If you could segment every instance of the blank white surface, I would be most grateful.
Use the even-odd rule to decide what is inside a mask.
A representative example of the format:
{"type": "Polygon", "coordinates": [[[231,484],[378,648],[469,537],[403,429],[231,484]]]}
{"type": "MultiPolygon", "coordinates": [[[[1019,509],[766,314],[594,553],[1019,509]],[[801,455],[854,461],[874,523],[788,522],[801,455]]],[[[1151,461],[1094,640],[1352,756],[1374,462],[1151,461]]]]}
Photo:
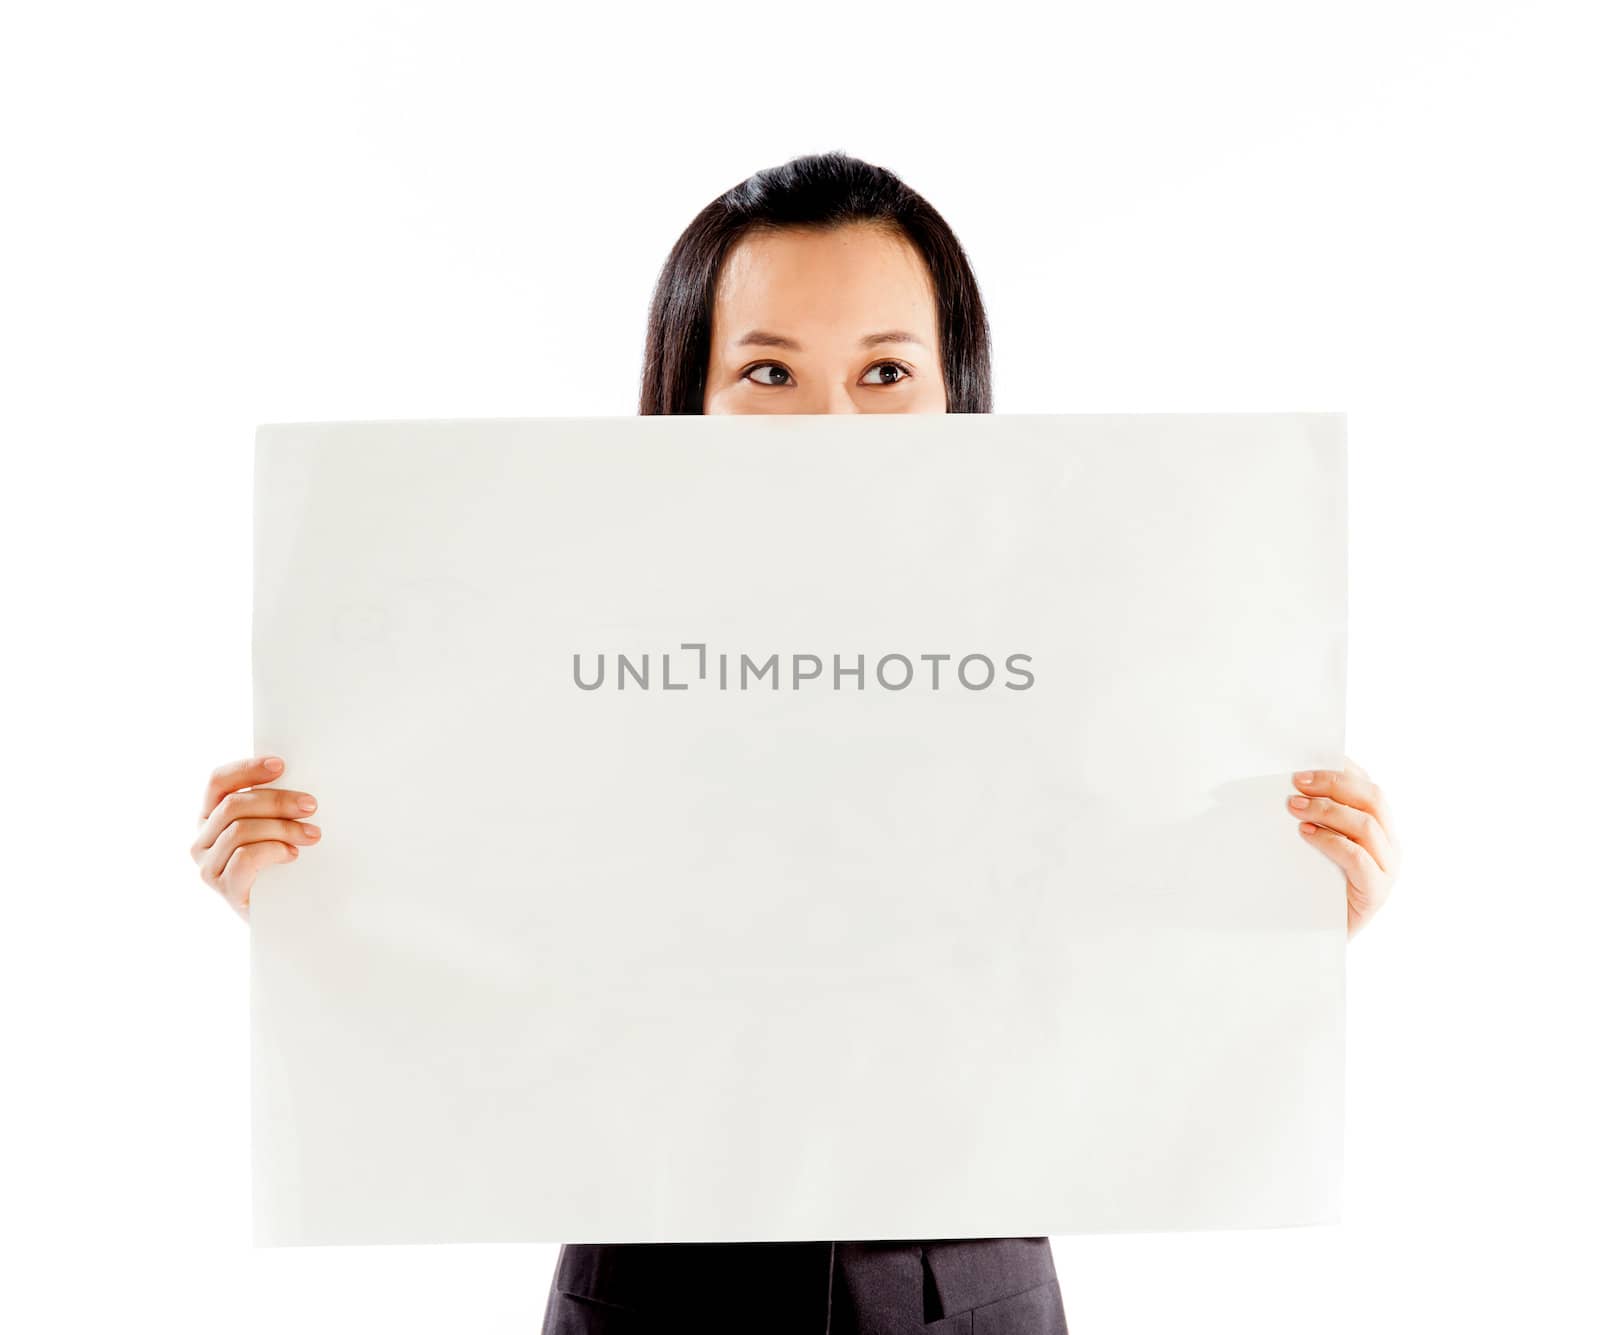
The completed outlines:
{"type": "Polygon", "coordinates": [[[1342,1106],[1344,883],[1279,810],[1293,769],[1342,765],[1345,626],[1343,422],[1335,416],[953,417],[607,418],[265,427],[258,438],[255,643],[257,751],[291,756],[337,828],[310,856],[262,875],[252,900],[258,1238],[265,1242],[660,1241],[996,1236],[1329,1222],[1336,1217],[1342,1106]],[[987,690],[960,684],[958,660],[981,652],[999,669],[987,690]],[[885,689],[874,668],[898,652],[915,671],[904,690],[885,689]],[[741,662],[777,653],[781,674],[740,689],[741,662]],[[615,654],[652,658],[649,690],[620,675],[615,654]],[[594,692],[575,686],[574,655],[591,681],[604,651],[611,676],[594,692]],[[824,678],[795,684],[795,654],[820,657],[824,678]],[[1009,673],[1024,652],[1033,685],[1009,673]],[[406,795],[430,794],[420,821],[406,795]]]}

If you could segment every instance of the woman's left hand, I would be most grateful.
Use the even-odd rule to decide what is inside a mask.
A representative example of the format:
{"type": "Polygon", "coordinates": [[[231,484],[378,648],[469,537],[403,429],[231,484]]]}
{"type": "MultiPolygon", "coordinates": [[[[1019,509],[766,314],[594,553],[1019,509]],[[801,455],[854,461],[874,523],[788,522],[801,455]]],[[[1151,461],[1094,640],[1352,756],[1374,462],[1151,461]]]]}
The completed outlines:
{"type": "Polygon", "coordinates": [[[1400,865],[1401,855],[1386,797],[1363,769],[1347,757],[1344,771],[1321,770],[1296,773],[1292,779],[1299,792],[1287,799],[1287,811],[1301,821],[1300,834],[1336,864],[1346,875],[1348,937],[1352,937],[1387,901],[1400,865]]]}

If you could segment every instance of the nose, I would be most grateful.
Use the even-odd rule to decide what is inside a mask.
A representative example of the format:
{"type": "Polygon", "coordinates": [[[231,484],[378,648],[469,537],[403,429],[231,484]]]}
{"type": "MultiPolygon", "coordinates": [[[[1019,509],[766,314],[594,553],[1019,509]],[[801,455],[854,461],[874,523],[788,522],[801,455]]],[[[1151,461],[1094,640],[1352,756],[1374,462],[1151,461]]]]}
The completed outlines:
{"type": "Polygon", "coordinates": [[[823,405],[815,411],[829,413],[858,413],[859,409],[848,384],[836,383],[830,387],[823,405]]]}

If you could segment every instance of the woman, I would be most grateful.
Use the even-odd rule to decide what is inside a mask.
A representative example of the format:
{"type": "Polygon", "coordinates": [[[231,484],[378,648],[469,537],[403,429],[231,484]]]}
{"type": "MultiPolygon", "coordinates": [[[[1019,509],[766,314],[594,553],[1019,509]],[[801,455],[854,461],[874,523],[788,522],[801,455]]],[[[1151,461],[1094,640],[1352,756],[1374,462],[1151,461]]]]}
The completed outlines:
{"type": "MultiPolygon", "coordinates": [[[[991,407],[988,325],[978,289],[961,246],[938,212],[890,172],[838,153],[803,157],[755,175],[703,209],[674,245],[660,276],[650,311],[639,412],[649,414],[895,412],[989,412],[991,407]]],[[[544,1317],[543,1335],[658,1330],[986,1332],[1031,1335],[1067,1330],[1048,1238],[754,1243],[566,1244],[559,1254],[544,1317]]],[[[283,773],[282,762],[268,757],[221,767],[208,782],[194,854],[204,878],[247,918],[251,886],[262,865],[292,859],[319,838],[311,795],[268,786],[283,773]]],[[[1398,862],[1385,798],[1363,770],[1352,766],[1297,776],[1285,808],[1309,843],[1346,873],[1351,935],[1386,899],[1398,862]]]]}

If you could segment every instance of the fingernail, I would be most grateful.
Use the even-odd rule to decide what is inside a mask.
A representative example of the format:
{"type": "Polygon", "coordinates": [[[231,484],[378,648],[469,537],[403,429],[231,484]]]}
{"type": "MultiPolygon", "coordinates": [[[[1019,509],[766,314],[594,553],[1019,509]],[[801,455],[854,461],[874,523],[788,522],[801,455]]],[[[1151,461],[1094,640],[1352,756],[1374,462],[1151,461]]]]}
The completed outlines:
{"type": "Polygon", "coordinates": [[[1293,809],[1302,810],[1309,806],[1309,799],[1303,796],[1296,795],[1289,799],[1289,804],[1293,809]]]}
{"type": "Polygon", "coordinates": [[[1315,778],[1315,772],[1301,772],[1294,775],[1294,781],[1298,784],[1305,785],[1309,785],[1313,783],[1315,778]]]}
{"type": "Polygon", "coordinates": [[[276,757],[265,757],[262,762],[264,768],[270,772],[276,773],[283,768],[283,761],[276,757]]]}
{"type": "Polygon", "coordinates": [[[1314,823],[1302,823],[1298,826],[1299,832],[1303,835],[1310,834],[1316,831],[1317,827],[1314,823]]]}
{"type": "Polygon", "coordinates": [[[321,833],[320,829],[315,824],[303,823],[302,827],[306,835],[313,839],[319,838],[321,833]]]}
{"type": "Polygon", "coordinates": [[[308,795],[301,797],[298,802],[298,806],[302,811],[311,812],[316,810],[317,804],[314,798],[308,795]]]}

